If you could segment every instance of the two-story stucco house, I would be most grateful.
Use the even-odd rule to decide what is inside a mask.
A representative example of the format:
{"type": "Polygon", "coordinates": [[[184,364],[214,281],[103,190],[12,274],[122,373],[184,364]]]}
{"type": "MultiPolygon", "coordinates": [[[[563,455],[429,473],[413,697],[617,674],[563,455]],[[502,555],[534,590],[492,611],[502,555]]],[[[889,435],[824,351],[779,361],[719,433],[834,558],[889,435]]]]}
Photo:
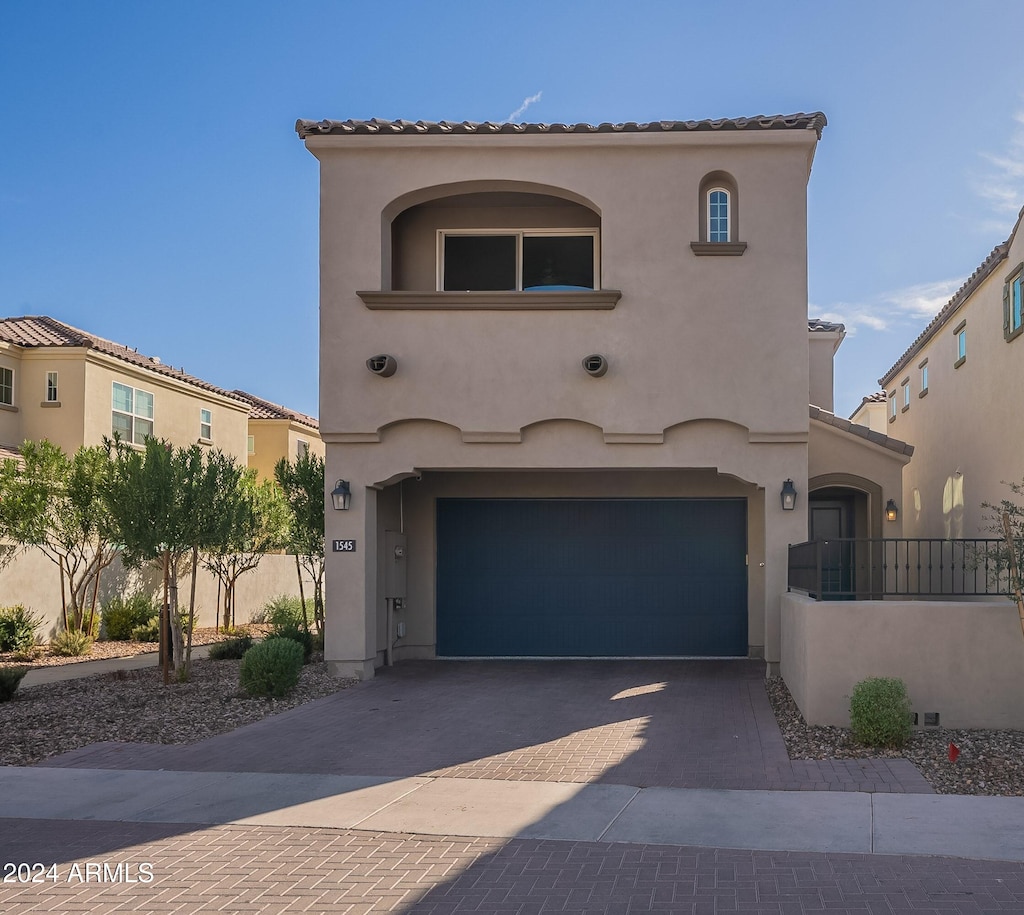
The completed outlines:
{"type": "Polygon", "coordinates": [[[253,468],[262,479],[274,479],[276,465],[283,458],[293,461],[306,454],[324,458],[324,446],[319,434],[319,423],[317,419],[243,391],[235,389],[232,393],[250,404],[249,431],[247,447],[248,467],[253,468]]]}
{"type": "Polygon", "coordinates": [[[1024,422],[1021,417],[1021,393],[1024,388],[1024,237],[1020,232],[1023,210],[1010,236],[991,253],[880,380],[886,395],[889,434],[915,443],[916,457],[904,471],[906,536],[942,538],[995,537],[981,503],[1014,498],[1002,481],[1020,482],[1024,475],[1024,422]]]}
{"type": "Polygon", "coordinates": [[[832,415],[831,358],[843,335],[842,326],[807,321],[807,183],[825,117],[819,113],[742,119],[587,125],[432,123],[400,121],[298,121],[297,132],[321,166],[321,433],[326,445],[328,486],[348,508],[328,511],[327,659],[338,674],[368,676],[387,658],[482,656],[761,656],[776,670],[780,652],[780,596],[787,584],[787,545],[807,539],[809,493],[853,530],[880,530],[883,500],[897,495],[909,448],[832,415]]]}

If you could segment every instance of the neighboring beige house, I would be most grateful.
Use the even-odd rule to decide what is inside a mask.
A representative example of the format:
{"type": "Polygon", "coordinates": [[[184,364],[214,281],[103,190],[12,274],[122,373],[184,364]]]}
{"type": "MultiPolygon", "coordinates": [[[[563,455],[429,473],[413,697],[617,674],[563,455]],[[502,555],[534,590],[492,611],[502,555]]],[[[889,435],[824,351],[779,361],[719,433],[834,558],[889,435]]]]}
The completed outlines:
{"type": "Polygon", "coordinates": [[[15,449],[25,440],[49,439],[69,453],[84,445],[97,445],[117,432],[126,441],[140,444],[150,435],[184,446],[196,443],[218,448],[245,463],[250,402],[151,357],[45,316],[0,318],[0,445],[15,449]]]}
{"type": "Polygon", "coordinates": [[[998,245],[923,331],[893,367],[879,380],[887,395],[887,424],[891,434],[915,443],[916,457],[903,472],[906,497],[904,530],[908,536],[946,538],[997,536],[989,531],[982,503],[1014,498],[1002,481],[1020,481],[1024,476],[1024,421],[1021,407],[1024,388],[1024,321],[1022,317],[1024,246],[1020,216],[1008,240],[998,245]]]}
{"type": "Polygon", "coordinates": [[[780,597],[787,587],[787,546],[807,539],[809,504],[855,531],[880,531],[884,501],[898,498],[907,445],[832,416],[832,355],[843,337],[843,326],[807,320],[806,186],[825,117],[819,113],[758,118],[589,125],[435,123],[399,121],[298,121],[297,132],[321,165],[321,418],[329,491],[351,493],[348,510],[327,510],[327,658],[337,674],[367,677],[390,657],[501,656],[761,656],[777,671],[780,654],[780,597]]]}
{"type": "Polygon", "coordinates": [[[310,454],[323,458],[324,446],[320,437],[318,420],[240,390],[234,390],[233,394],[247,402],[250,407],[247,450],[249,467],[254,468],[262,478],[274,479],[274,467],[283,458],[293,461],[301,455],[310,454]]]}
{"type": "Polygon", "coordinates": [[[866,426],[875,431],[884,433],[888,432],[887,405],[887,395],[883,390],[864,397],[859,405],[850,417],[850,421],[866,426]]]}

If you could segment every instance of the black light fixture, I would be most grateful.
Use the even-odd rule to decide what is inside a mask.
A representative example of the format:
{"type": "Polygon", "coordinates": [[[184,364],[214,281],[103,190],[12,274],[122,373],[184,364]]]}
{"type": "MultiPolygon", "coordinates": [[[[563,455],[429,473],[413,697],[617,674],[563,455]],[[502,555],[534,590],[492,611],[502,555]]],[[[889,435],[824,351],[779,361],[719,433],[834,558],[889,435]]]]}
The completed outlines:
{"type": "Polygon", "coordinates": [[[351,502],[351,491],[349,482],[344,480],[338,480],[334,489],[331,493],[331,497],[333,504],[334,510],[349,510],[351,502]]]}
{"type": "Polygon", "coordinates": [[[787,479],[784,483],[780,495],[783,510],[790,511],[794,510],[796,501],[797,492],[793,483],[792,479],[787,479]]]}
{"type": "Polygon", "coordinates": [[[885,509],[886,520],[890,522],[896,522],[898,515],[898,508],[894,500],[891,497],[887,502],[885,509]]]}

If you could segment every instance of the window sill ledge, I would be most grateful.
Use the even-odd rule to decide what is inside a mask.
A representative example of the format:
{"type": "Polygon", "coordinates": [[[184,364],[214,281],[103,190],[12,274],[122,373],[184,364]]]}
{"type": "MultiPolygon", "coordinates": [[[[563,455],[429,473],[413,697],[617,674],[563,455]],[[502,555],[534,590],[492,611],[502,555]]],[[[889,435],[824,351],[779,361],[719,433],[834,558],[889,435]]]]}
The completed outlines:
{"type": "Polygon", "coordinates": [[[1024,323],[1022,325],[1008,332],[1005,336],[1006,342],[1010,342],[1024,334],[1024,323]]]}
{"type": "Polygon", "coordinates": [[[957,359],[954,363],[954,369],[957,369],[963,365],[966,361],[966,356],[957,359]]]}
{"type": "Polygon", "coordinates": [[[44,401],[40,403],[40,408],[58,408],[62,405],[60,401],[44,401]]]}
{"type": "Polygon", "coordinates": [[[621,290],[596,290],[551,292],[503,292],[399,291],[357,291],[357,295],[370,310],[580,310],[613,310],[621,297],[621,290]]]}
{"type": "Polygon", "coordinates": [[[747,243],[743,242],[691,242],[690,247],[694,254],[698,256],[741,256],[745,251],[747,247],[747,243]]]}
{"type": "Polygon", "coordinates": [[[7,404],[0,403],[0,411],[11,412],[16,413],[20,411],[19,407],[7,404]]]}
{"type": "Polygon", "coordinates": [[[919,392],[918,397],[919,399],[925,397],[928,393],[929,388],[924,388],[919,392]]]}
{"type": "Polygon", "coordinates": [[[199,437],[197,440],[197,443],[209,446],[213,444],[212,438],[199,437]]]}

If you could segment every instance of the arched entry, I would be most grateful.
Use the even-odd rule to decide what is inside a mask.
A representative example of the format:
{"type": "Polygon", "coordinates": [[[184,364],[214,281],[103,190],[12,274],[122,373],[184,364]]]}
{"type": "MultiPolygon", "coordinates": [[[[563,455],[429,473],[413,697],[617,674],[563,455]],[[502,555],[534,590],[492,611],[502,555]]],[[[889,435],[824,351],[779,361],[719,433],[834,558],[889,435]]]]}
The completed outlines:
{"type": "Polygon", "coordinates": [[[868,596],[873,590],[874,564],[871,560],[871,540],[881,537],[882,503],[882,487],[874,482],[851,474],[834,473],[819,476],[808,480],[808,538],[829,544],[822,548],[822,591],[832,599],[851,599],[858,595],[868,596]]]}

